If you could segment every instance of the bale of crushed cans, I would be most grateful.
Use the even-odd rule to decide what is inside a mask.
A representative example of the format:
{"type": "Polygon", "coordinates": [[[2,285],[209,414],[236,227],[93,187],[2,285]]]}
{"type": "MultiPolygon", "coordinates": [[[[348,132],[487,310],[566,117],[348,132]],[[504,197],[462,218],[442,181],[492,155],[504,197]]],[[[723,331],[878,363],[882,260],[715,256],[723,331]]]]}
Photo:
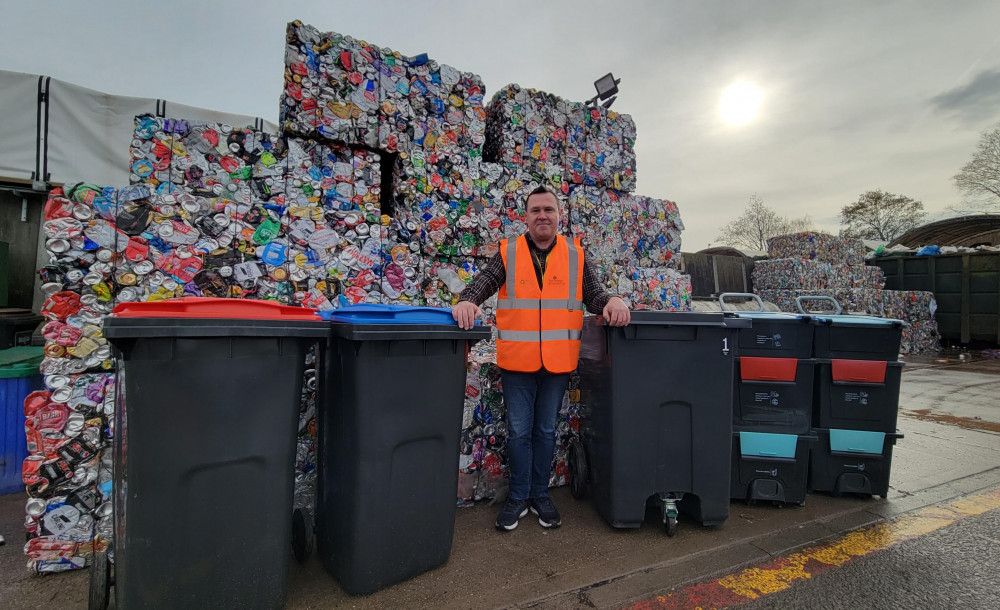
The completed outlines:
{"type": "Polygon", "coordinates": [[[767,240],[768,256],[773,259],[783,259],[788,258],[813,260],[840,265],[863,265],[865,251],[863,243],[860,239],[846,238],[818,232],[802,232],[773,237],[767,240]]]}
{"type": "Polygon", "coordinates": [[[630,116],[580,102],[571,102],[548,93],[511,84],[503,88],[494,95],[487,108],[486,140],[484,158],[527,172],[556,188],[569,184],[597,186],[628,192],[634,190],[636,177],[634,145],[636,134],[635,124],[630,116]]]}
{"type": "MultiPolygon", "coordinates": [[[[776,304],[781,311],[797,313],[796,299],[800,296],[826,296],[835,299],[843,308],[845,313],[869,315],[905,321],[900,351],[909,354],[940,350],[940,340],[934,314],[937,308],[933,293],[926,291],[903,291],[856,288],[805,290],[771,289],[755,290],[762,300],[776,304]]],[[[805,304],[810,309],[825,310],[821,301],[805,304]]]]}
{"type": "Polygon", "coordinates": [[[580,239],[591,259],[606,267],[616,264],[630,264],[644,267],[677,269],[680,261],[681,233],[684,227],[676,203],[669,201],[628,194],[608,189],[582,186],[570,189],[568,200],[569,222],[569,234],[580,239]]]}
{"type": "Polygon", "coordinates": [[[814,260],[791,258],[762,260],[755,263],[752,275],[754,286],[762,290],[819,290],[833,287],[840,288],[858,288],[879,289],[885,286],[885,274],[880,268],[866,265],[843,265],[814,260]]]}
{"type": "Polygon", "coordinates": [[[288,24],[286,33],[285,78],[279,121],[284,134],[363,145],[389,152],[408,153],[415,148],[454,155],[477,156],[485,139],[484,85],[478,76],[431,60],[424,55],[409,57],[395,51],[333,32],[323,32],[297,21],[288,24]]]}

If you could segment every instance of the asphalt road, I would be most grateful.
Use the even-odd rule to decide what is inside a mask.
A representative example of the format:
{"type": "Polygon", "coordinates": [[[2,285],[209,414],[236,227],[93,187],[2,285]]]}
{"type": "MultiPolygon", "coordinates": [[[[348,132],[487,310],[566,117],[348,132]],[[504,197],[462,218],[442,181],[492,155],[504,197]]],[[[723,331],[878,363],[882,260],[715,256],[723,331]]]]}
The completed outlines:
{"type": "Polygon", "coordinates": [[[741,610],[804,608],[817,609],[838,608],[935,608],[1000,609],[1000,510],[994,510],[978,516],[967,518],[936,531],[858,559],[835,569],[798,582],[784,591],[770,594],[740,606],[741,610]]]}

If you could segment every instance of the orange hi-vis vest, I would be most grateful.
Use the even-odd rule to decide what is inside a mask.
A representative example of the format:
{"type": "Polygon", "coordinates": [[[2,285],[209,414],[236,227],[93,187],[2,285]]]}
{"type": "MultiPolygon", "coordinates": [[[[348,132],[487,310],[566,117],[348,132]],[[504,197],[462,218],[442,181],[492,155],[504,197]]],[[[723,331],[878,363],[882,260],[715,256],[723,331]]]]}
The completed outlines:
{"type": "Polygon", "coordinates": [[[527,239],[523,235],[514,240],[507,239],[500,241],[500,251],[506,270],[506,281],[499,291],[496,316],[498,330],[497,351],[497,364],[502,369],[521,372],[534,372],[543,369],[552,373],[569,373],[577,368],[584,316],[582,271],[585,253],[577,240],[568,241],[562,236],[557,236],[555,244],[548,256],[543,276],[543,286],[539,287],[527,239]]]}

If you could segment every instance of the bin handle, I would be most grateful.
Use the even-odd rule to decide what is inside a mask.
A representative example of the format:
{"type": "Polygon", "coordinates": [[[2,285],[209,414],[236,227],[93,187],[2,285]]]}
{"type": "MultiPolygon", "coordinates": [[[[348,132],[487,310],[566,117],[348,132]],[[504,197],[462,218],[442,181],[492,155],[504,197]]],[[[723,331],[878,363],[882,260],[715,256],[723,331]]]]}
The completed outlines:
{"type": "Polygon", "coordinates": [[[805,295],[796,297],[796,306],[800,313],[805,314],[811,313],[805,309],[803,305],[803,301],[825,301],[833,304],[835,313],[834,315],[841,315],[843,310],[839,302],[830,296],[818,295],[812,296],[805,295]]]}
{"type": "Polygon", "coordinates": [[[778,452],[770,451],[766,451],[760,450],[759,453],[761,455],[776,456],[778,452]]]}
{"type": "Polygon", "coordinates": [[[762,300],[759,295],[752,293],[741,293],[737,292],[729,293],[721,293],[718,298],[721,310],[726,312],[725,299],[728,298],[749,298],[756,301],[761,312],[766,311],[762,300]]]}

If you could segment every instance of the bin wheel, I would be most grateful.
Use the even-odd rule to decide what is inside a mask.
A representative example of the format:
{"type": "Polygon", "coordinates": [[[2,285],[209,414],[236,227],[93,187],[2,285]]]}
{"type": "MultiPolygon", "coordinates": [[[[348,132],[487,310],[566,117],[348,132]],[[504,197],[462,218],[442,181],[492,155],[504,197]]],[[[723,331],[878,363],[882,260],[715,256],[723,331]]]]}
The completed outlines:
{"type": "Polygon", "coordinates": [[[88,610],[105,610],[109,604],[110,596],[110,590],[112,582],[111,573],[111,567],[107,552],[107,550],[95,553],[90,571],[88,606],[88,610]]]}
{"type": "Polygon", "coordinates": [[[587,496],[589,484],[589,467],[584,446],[578,439],[571,442],[568,453],[568,461],[570,480],[570,487],[571,495],[576,499],[583,499],[587,496]]]}
{"type": "Polygon", "coordinates": [[[292,520],[292,548],[294,556],[298,562],[303,563],[308,560],[312,553],[314,546],[315,535],[314,531],[313,518],[309,509],[303,508],[297,508],[293,511],[292,520]]]}
{"type": "Polygon", "coordinates": [[[670,515],[665,519],[664,524],[665,530],[668,537],[673,537],[676,533],[678,520],[676,515],[670,515]]]}

